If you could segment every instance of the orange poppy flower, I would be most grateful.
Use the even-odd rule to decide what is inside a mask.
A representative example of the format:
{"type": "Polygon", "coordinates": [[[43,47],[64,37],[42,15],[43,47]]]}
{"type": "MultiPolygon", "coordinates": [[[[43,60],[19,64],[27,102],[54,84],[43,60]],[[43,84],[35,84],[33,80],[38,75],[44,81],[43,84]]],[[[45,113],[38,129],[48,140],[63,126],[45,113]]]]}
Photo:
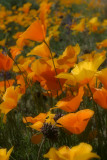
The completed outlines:
{"type": "Polygon", "coordinates": [[[23,76],[21,75],[19,75],[16,77],[17,81],[17,85],[19,85],[20,91],[21,94],[25,94],[26,88],[27,88],[25,80],[23,76]]]}
{"type": "Polygon", "coordinates": [[[81,19],[81,20],[79,24],[75,24],[71,26],[71,30],[73,30],[77,32],[75,33],[82,32],[85,30],[85,18],[81,19]]]}
{"type": "Polygon", "coordinates": [[[19,32],[15,33],[12,37],[14,38],[12,39],[18,39],[23,32],[19,32]]]}
{"type": "Polygon", "coordinates": [[[102,108],[107,109],[107,90],[103,88],[99,89],[96,89],[96,90],[93,95],[93,98],[96,103],[102,107],[102,108]]]}
{"type": "Polygon", "coordinates": [[[6,40],[7,39],[4,39],[0,41],[0,45],[2,46],[5,46],[6,40]]]}
{"type": "Polygon", "coordinates": [[[0,53],[0,71],[5,70],[3,71],[8,71],[12,68],[13,62],[13,61],[9,56],[2,53],[0,53]]]}
{"type": "Polygon", "coordinates": [[[56,68],[63,69],[68,69],[72,67],[73,67],[77,60],[77,56],[80,52],[80,48],[78,44],[74,45],[76,46],[71,46],[71,45],[67,47],[66,48],[62,55],[61,54],[58,58],[54,59],[56,68]]]}
{"type": "Polygon", "coordinates": [[[66,115],[65,115],[57,120],[57,123],[61,125],[63,127],[69,131],[74,134],[78,134],[82,133],[85,129],[91,117],[92,117],[94,113],[95,112],[89,109],[85,109],[80,111],[79,111],[75,113],[70,113],[66,115]]]}
{"type": "MultiPolygon", "coordinates": [[[[66,80],[62,79],[61,80],[59,85],[58,79],[54,76],[56,76],[56,74],[55,70],[53,66],[52,60],[46,60],[45,58],[43,59],[39,59],[37,60],[33,63],[32,63],[31,67],[32,73],[29,74],[29,77],[40,82],[41,86],[46,90],[49,91],[53,91],[51,92],[55,95],[57,95],[57,91],[60,91],[61,90],[60,83],[62,87],[65,81],[66,80]]],[[[59,73],[64,70],[62,69],[56,69],[58,74],[59,73]]]]}
{"type": "Polygon", "coordinates": [[[103,40],[102,42],[96,43],[98,49],[102,49],[100,48],[105,47],[106,49],[107,45],[107,39],[103,40]]]}
{"type": "Polygon", "coordinates": [[[11,46],[13,47],[10,47],[10,52],[12,56],[13,59],[15,59],[15,57],[21,53],[20,49],[15,46],[11,46]]]}
{"type": "MultiPolygon", "coordinates": [[[[15,81],[15,80],[10,79],[5,81],[6,85],[5,83],[7,89],[8,87],[12,86],[15,81]]],[[[0,91],[4,91],[4,81],[0,81],[0,91]]]]}
{"type": "Polygon", "coordinates": [[[44,40],[46,35],[46,30],[44,26],[44,24],[42,24],[40,20],[37,20],[31,24],[30,27],[19,37],[24,37],[22,38],[27,39],[35,41],[39,41],[40,42],[44,40]]]}
{"type": "Polygon", "coordinates": [[[19,40],[18,38],[17,43],[18,47],[23,48],[25,41],[26,40],[31,40],[41,42],[45,40],[46,34],[46,27],[47,29],[46,24],[46,15],[48,12],[51,5],[51,3],[46,3],[44,1],[42,5],[42,2],[39,10],[39,19],[35,20],[27,29],[24,33],[20,35],[19,40]]]}
{"type": "MultiPolygon", "coordinates": [[[[27,56],[31,55],[35,55],[43,57],[50,57],[50,51],[46,44],[43,42],[42,44],[38,45],[31,50],[27,55],[27,56]]],[[[49,45],[50,37],[47,37],[49,38],[45,38],[47,39],[45,40],[48,45],[49,45]]]]}
{"type": "Polygon", "coordinates": [[[45,113],[40,113],[40,114],[33,118],[34,117],[24,117],[23,120],[24,123],[28,123],[29,122],[33,124],[39,121],[42,122],[44,122],[47,116],[47,114],[45,113]]]}
{"type": "Polygon", "coordinates": [[[22,48],[24,44],[24,40],[30,40],[42,42],[44,39],[45,41],[46,33],[46,29],[44,25],[45,24],[42,24],[41,20],[37,19],[36,21],[32,23],[24,33],[20,35],[19,40],[18,38],[17,43],[18,47],[21,47],[22,48]]]}
{"type": "MultiPolygon", "coordinates": [[[[63,79],[59,79],[60,83],[60,85],[57,78],[55,78],[56,75],[55,70],[48,69],[46,72],[41,74],[41,75],[43,78],[44,79],[40,82],[42,87],[46,90],[53,91],[55,91],[57,95],[57,92],[61,90],[61,87],[63,87],[63,85],[65,82],[65,80],[63,79]]],[[[62,70],[58,70],[57,68],[57,73],[60,73],[61,71],[62,70]]]]}
{"type": "Polygon", "coordinates": [[[29,122],[33,124],[34,125],[30,125],[31,128],[35,129],[40,131],[41,127],[42,127],[44,122],[47,123],[49,123],[54,124],[55,122],[53,118],[54,118],[55,114],[52,114],[50,111],[46,113],[41,113],[35,117],[34,118],[32,117],[24,117],[23,120],[24,123],[28,123],[29,122]]]}
{"type": "Polygon", "coordinates": [[[90,88],[92,93],[94,93],[96,89],[95,90],[96,86],[98,88],[100,84],[100,80],[95,76],[93,78],[89,83],[89,87],[86,85],[85,84],[86,94],[85,92],[86,95],[91,97],[92,96],[89,89],[90,88]]]}
{"type": "Polygon", "coordinates": [[[98,17],[95,17],[91,18],[87,24],[88,30],[89,28],[90,33],[93,32],[94,32],[98,31],[98,27],[101,25],[99,21],[98,22],[98,17]]]}
{"type": "Polygon", "coordinates": [[[101,83],[105,86],[103,87],[107,89],[107,75],[106,77],[107,73],[107,68],[102,69],[101,71],[97,72],[97,74],[96,75],[101,82],[101,83]]]}
{"type": "Polygon", "coordinates": [[[18,101],[21,96],[19,87],[14,88],[14,86],[10,86],[12,87],[7,88],[5,93],[3,97],[3,101],[4,100],[0,105],[1,114],[2,113],[7,114],[7,113],[17,106],[18,101]]]}
{"type": "MultiPolygon", "coordinates": [[[[23,122],[26,123],[30,122],[31,123],[33,124],[28,126],[38,131],[40,131],[40,133],[38,134],[33,135],[31,139],[32,143],[36,144],[40,143],[41,140],[44,135],[45,137],[50,139],[52,135],[50,134],[51,132],[54,133],[52,130],[52,127],[54,131],[55,123],[55,119],[54,121],[55,114],[52,114],[50,111],[46,113],[41,113],[37,116],[33,118],[31,117],[27,117],[23,118],[23,122]],[[48,134],[49,132],[49,136],[48,134]]],[[[55,137],[57,136],[55,135],[54,135],[55,137]]]]}
{"type": "Polygon", "coordinates": [[[46,18],[48,13],[49,13],[51,5],[52,5],[52,3],[42,2],[40,5],[40,10],[39,8],[40,15],[39,16],[41,21],[45,26],[46,28],[46,18]]]}
{"type": "Polygon", "coordinates": [[[78,108],[80,104],[80,103],[82,100],[82,99],[84,92],[83,87],[80,87],[79,90],[78,94],[74,97],[68,96],[70,97],[63,98],[62,100],[58,101],[59,102],[55,105],[59,107],[55,107],[51,109],[58,108],[59,108],[65,111],[70,112],[75,112],[78,108]]]}
{"type": "Polygon", "coordinates": [[[28,13],[32,4],[28,2],[24,4],[22,10],[24,13],[28,13]]]}
{"type": "Polygon", "coordinates": [[[18,48],[22,49],[25,45],[25,41],[26,41],[23,37],[19,37],[17,41],[16,40],[16,45],[17,43],[18,48]]]}

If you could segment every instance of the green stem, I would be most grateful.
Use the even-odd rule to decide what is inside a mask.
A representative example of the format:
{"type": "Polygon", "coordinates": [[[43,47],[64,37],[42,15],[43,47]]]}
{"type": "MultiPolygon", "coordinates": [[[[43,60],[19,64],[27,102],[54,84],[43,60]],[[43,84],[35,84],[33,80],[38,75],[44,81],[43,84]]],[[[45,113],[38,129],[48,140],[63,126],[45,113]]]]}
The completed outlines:
{"type": "MultiPolygon", "coordinates": [[[[93,100],[93,95],[93,94],[90,88],[89,84],[87,84],[87,86],[91,94],[93,100]]],[[[93,102],[94,102],[95,101],[93,101],[93,102]]]]}
{"type": "Polygon", "coordinates": [[[13,158],[10,154],[11,159],[15,160],[17,159],[13,158]]]}
{"type": "Polygon", "coordinates": [[[40,158],[40,155],[42,147],[45,141],[45,140],[44,136],[40,146],[38,153],[37,160],[41,159],[40,158]]]}
{"type": "MultiPolygon", "coordinates": [[[[43,42],[45,43],[49,50],[51,55],[51,57],[55,71],[57,77],[57,71],[55,65],[54,60],[51,49],[50,48],[46,41],[44,40],[43,42]]],[[[63,92],[61,84],[59,78],[58,81],[61,91],[63,92]]]]}
{"type": "Polygon", "coordinates": [[[90,91],[92,97],[93,103],[95,109],[96,115],[97,113],[99,118],[97,118],[100,126],[100,129],[103,135],[102,123],[101,125],[101,120],[99,112],[98,107],[96,103],[93,98],[93,93],[91,91],[89,84],[87,84],[88,87],[90,91]]]}
{"type": "Polygon", "coordinates": [[[98,133],[98,140],[99,148],[101,152],[102,155],[102,147],[103,149],[102,145],[104,136],[103,137],[103,132],[102,121],[101,117],[99,113],[98,107],[96,103],[93,98],[93,94],[90,88],[89,84],[87,84],[88,87],[92,97],[93,106],[95,106],[93,108],[95,112],[95,120],[98,133]]]}
{"type": "Polygon", "coordinates": [[[24,81],[25,79],[27,83],[27,79],[24,74],[21,70],[17,63],[16,62],[12,57],[13,56],[10,57],[16,65],[22,75],[24,79],[24,81]]]}

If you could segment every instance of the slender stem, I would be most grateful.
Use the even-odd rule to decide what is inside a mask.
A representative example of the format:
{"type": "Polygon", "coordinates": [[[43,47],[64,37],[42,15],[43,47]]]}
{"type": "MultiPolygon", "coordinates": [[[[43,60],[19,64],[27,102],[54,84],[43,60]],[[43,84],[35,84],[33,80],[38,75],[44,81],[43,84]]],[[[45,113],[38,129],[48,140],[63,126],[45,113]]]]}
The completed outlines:
{"type": "Polygon", "coordinates": [[[51,49],[50,48],[46,41],[44,39],[44,42],[47,46],[50,52],[51,56],[51,57],[53,64],[56,74],[57,76],[57,73],[55,65],[54,60],[51,49]]]}
{"type": "Polygon", "coordinates": [[[98,133],[98,146],[100,150],[100,151],[102,155],[102,150],[103,146],[102,145],[104,137],[103,132],[102,124],[102,120],[99,113],[98,107],[96,103],[93,98],[93,94],[90,88],[89,84],[87,84],[88,87],[91,94],[94,108],[95,114],[95,120],[98,133]]]}
{"type": "Polygon", "coordinates": [[[10,155],[11,159],[16,160],[15,158],[10,155]]]}
{"type": "Polygon", "coordinates": [[[89,84],[87,84],[88,87],[90,91],[92,97],[93,103],[95,110],[95,111],[98,115],[99,118],[98,119],[100,125],[100,129],[103,135],[103,132],[101,120],[99,112],[98,107],[93,98],[93,94],[90,88],[89,84]]]}
{"type": "Polygon", "coordinates": [[[41,143],[38,153],[38,155],[37,160],[41,159],[40,158],[40,155],[42,147],[45,141],[45,140],[44,136],[41,143]]]}
{"type": "MultiPolygon", "coordinates": [[[[89,84],[87,84],[87,86],[91,94],[93,100],[93,95],[93,94],[90,88],[89,84]]],[[[94,102],[95,101],[93,101],[93,102],[94,102]]]]}
{"type": "MultiPolygon", "coordinates": [[[[57,71],[55,65],[54,60],[51,49],[50,48],[46,41],[44,40],[43,42],[46,44],[50,52],[51,56],[51,57],[55,71],[57,77],[57,71]]],[[[58,81],[61,91],[63,92],[61,84],[59,78],[58,81]]]]}

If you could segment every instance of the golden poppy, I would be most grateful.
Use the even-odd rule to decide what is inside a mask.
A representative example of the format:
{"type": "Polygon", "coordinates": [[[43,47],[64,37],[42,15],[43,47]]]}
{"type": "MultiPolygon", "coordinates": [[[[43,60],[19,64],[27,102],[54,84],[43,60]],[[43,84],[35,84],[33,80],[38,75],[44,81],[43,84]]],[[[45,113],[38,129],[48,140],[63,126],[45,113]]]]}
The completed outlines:
{"type": "Polygon", "coordinates": [[[107,45],[107,39],[106,39],[101,42],[96,43],[98,49],[102,49],[100,48],[105,47],[106,49],[107,45]]]}
{"type": "MultiPolygon", "coordinates": [[[[65,81],[66,80],[62,79],[61,80],[59,85],[59,83],[57,78],[56,77],[55,78],[56,74],[55,70],[53,66],[52,60],[48,60],[44,58],[40,59],[39,59],[32,63],[31,68],[31,69],[33,73],[29,73],[31,74],[28,76],[32,77],[33,76],[35,80],[40,82],[41,86],[46,90],[50,91],[55,95],[57,95],[57,92],[61,90],[61,87],[62,86],[63,86],[63,85],[65,81]],[[61,85],[60,87],[60,84],[61,84],[61,85]]],[[[61,69],[58,69],[58,68],[56,69],[57,73],[61,73],[60,72],[65,70],[61,69]]]]}
{"type": "Polygon", "coordinates": [[[47,116],[47,114],[45,113],[40,113],[40,114],[33,118],[34,117],[23,117],[23,121],[24,123],[28,123],[29,122],[33,124],[39,121],[42,122],[44,122],[47,116]]]}
{"type": "Polygon", "coordinates": [[[107,68],[106,68],[102,69],[102,70],[97,72],[96,75],[97,77],[101,82],[104,86],[103,86],[106,90],[107,88],[107,75],[106,77],[107,73],[107,68]]]}
{"type": "Polygon", "coordinates": [[[40,15],[39,16],[42,23],[42,25],[43,23],[46,29],[47,27],[46,26],[46,22],[47,18],[46,20],[47,16],[48,12],[49,13],[51,5],[52,5],[52,3],[42,2],[40,5],[40,10],[39,8],[40,15]]]}
{"type": "Polygon", "coordinates": [[[51,134],[47,134],[50,129],[51,132],[50,133],[54,131],[55,123],[55,119],[54,121],[55,114],[53,114],[50,112],[46,113],[45,115],[45,113],[41,113],[37,116],[33,118],[31,117],[27,117],[23,118],[23,122],[26,123],[30,122],[31,123],[33,124],[28,126],[38,131],[40,131],[40,133],[38,134],[33,135],[31,139],[32,143],[36,144],[40,143],[41,140],[44,135],[45,137],[51,139],[52,134],[51,136],[51,134]],[[53,127],[53,130],[52,129],[53,127]]]}
{"type": "Polygon", "coordinates": [[[0,107],[1,113],[7,114],[7,113],[17,106],[18,100],[19,100],[21,96],[19,87],[14,88],[14,86],[9,86],[11,87],[7,88],[5,94],[3,96],[3,100],[4,100],[0,105],[0,107]]]}
{"type": "Polygon", "coordinates": [[[42,42],[44,40],[45,40],[46,33],[46,29],[44,25],[45,24],[42,24],[41,20],[38,19],[32,23],[23,34],[22,33],[17,41],[17,43],[18,47],[22,48],[24,44],[24,40],[30,40],[42,42]]]}
{"type": "Polygon", "coordinates": [[[70,113],[66,115],[65,115],[57,120],[57,123],[61,125],[61,127],[63,127],[69,131],[74,134],[78,134],[82,133],[85,129],[91,117],[92,117],[94,113],[95,112],[89,109],[83,109],[85,110],[81,110],[75,113],[70,113]]]}
{"type": "Polygon", "coordinates": [[[81,20],[79,24],[75,24],[71,26],[71,30],[76,31],[76,33],[79,32],[83,32],[85,29],[85,18],[81,19],[81,20]]]}
{"type": "Polygon", "coordinates": [[[62,55],[61,54],[58,58],[54,59],[55,64],[56,68],[63,69],[68,69],[72,67],[73,67],[77,60],[77,56],[80,52],[80,47],[77,43],[75,46],[71,46],[71,45],[67,47],[66,48],[62,55]]]}
{"type": "Polygon", "coordinates": [[[5,70],[3,71],[8,71],[12,68],[13,62],[13,61],[9,56],[2,53],[0,53],[0,71],[5,70]]]}
{"type": "Polygon", "coordinates": [[[78,85],[83,85],[89,83],[95,75],[96,72],[99,66],[103,63],[106,58],[106,53],[105,51],[100,54],[98,55],[100,56],[94,56],[96,57],[92,59],[94,60],[89,61],[91,60],[86,60],[82,61],[75,65],[75,66],[71,71],[71,73],[63,73],[63,72],[58,75],[57,74],[57,78],[63,78],[68,80],[65,82],[73,85],[80,84],[78,85]]]}
{"type": "Polygon", "coordinates": [[[107,109],[107,90],[103,88],[99,89],[96,89],[96,91],[94,91],[93,96],[94,101],[103,108],[106,109],[107,109]]]}
{"type": "MultiPolygon", "coordinates": [[[[12,86],[15,81],[15,80],[10,79],[5,81],[6,88],[10,87],[11,86],[12,86]]],[[[4,81],[0,81],[0,91],[4,91],[4,81]]]]}
{"type": "Polygon", "coordinates": [[[59,102],[55,105],[58,106],[51,109],[58,108],[59,108],[65,111],[70,112],[75,112],[78,108],[80,104],[80,103],[82,100],[82,99],[84,92],[83,87],[80,87],[79,90],[78,94],[74,97],[70,96],[62,99],[63,100],[57,101],[59,102]]]}
{"type": "Polygon", "coordinates": [[[98,21],[98,17],[95,17],[91,18],[87,24],[87,26],[90,32],[89,33],[98,31],[98,27],[100,26],[100,22],[98,21]]]}
{"type": "Polygon", "coordinates": [[[21,53],[20,49],[15,46],[11,46],[13,47],[10,47],[10,52],[12,56],[13,59],[15,59],[15,57],[21,53]]]}
{"type": "Polygon", "coordinates": [[[24,4],[22,10],[24,13],[28,13],[32,4],[28,2],[24,4]]]}
{"type": "Polygon", "coordinates": [[[94,158],[101,158],[95,153],[91,152],[92,150],[92,146],[86,143],[80,143],[80,144],[71,148],[67,147],[68,146],[63,146],[58,149],[52,148],[50,149],[48,153],[44,155],[44,158],[49,158],[49,160],[88,160],[94,158]]]}
{"type": "MultiPolygon", "coordinates": [[[[31,50],[27,55],[27,56],[32,55],[37,55],[43,57],[50,57],[50,51],[46,44],[43,42],[42,44],[38,45],[31,50]]],[[[49,38],[45,38],[47,39],[45,40],[48,45],[49,45],[50,37],[47,37],[49,38]]]]}
{"type": "Polygon", "coordinates": [[[7,149],[1,148],[0,151],[0,160],[9,160],[10,155],[13,150],[13,146],[7,153],[7,149]]]}

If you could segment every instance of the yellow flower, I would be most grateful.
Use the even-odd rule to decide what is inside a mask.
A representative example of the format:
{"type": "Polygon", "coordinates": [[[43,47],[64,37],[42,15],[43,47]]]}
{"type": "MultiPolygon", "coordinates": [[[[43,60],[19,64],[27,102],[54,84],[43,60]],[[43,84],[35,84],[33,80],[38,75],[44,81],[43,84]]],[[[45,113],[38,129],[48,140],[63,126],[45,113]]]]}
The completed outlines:
{"type": "Polygon", "coordinates": [[[78,33],[79,32],[83,32],[85,29],[85,18],[81,19],[81,20],[79,24],[75,24],[71,26],[71,29],[77,32],[78,33]]]}
{"type": "Polygon", "coordinates": [[[6,114],[17,106],[18,101],[21,97],[20,88],[17,86],[15,89],[14,86],[11,86],[7,88],[5,94],[3,96],[3,101],[0,105],[0,109],[1,113],[2,113],[6,114]]]}
{"type": "MultiPolygon", "coordinates": [[[[35,47],[27,54],[28,56],[31,55],[35,55],[43,57],[50,57],[50,51],[46,44],[43,42],[43,43],[35,47]]],[[[46,40],[46,42],[49,46],[49,42],[51,37],[47,37],[46,40]]]]}
{"type": "Polygon", "coordinates": [[[0,160],[9,160],[10,155],[13,150],[13,146],[7,153],[7,149],[0,149],[0,160]]]}
{"type": "Polygon", "coordinates": [[[2,39],[0,42],[0,44],[1,46],[5,46],[6,39],[2,39]]]}
{"type": "Polygon", "coordinates": [[[92,158],[101,158],[95,153],[91,152],[92,150],[92,146],[86,143],[80,143],[79,145],[75,146],[70,149],[69,147],[65,146],[60,147],[57,151],[55,148],[51,148],[48,153],[44,155],[45,158],[49,158],[51,160],[88,160],[92,158]]]}
{"type": "Polygon", "coordinates": [[[54,118],[55,114],[52,114],[50,111],[48,112],[45,114],[46,113],[41,113],[37,116],[35,118],[29,117],[23,118],[23,122],[26,123],[30,122],[31,123],[33,124],[31,125],[30,126],[30,127],[36,130],[41,131],[42,126],[43,128],[44,123],[47,123],[53,125],[55,124],[54,118]]]}
{"type": "Polygon", "coordinates": [[[98,21],[98,17],[95,17],[91,18],[87,24],[87,26],[90,32],[88,33],[95,32],[99,29],[97,28],[100,27],[100,22],[98,21]]]}
{"type": "Polygon", "coordinates": [[[107,45],[107,39],[104,39],[102,42],[96,43],[98,49],[102,49],[100,48],[105,47],[106,49],[107,45]]]}
{"type": "Polygon", "coordinates": [[[68,84],[77,85],[75,84],[83,85],[89,83],[91,79],[96,75],[94,74],[98,71],[97,70],[99,67],[104,61],[106,57],[105,54],[106,52],[105,51],[99,54],[97,55],[99,56],[93,56],[95,57],[91,60],[87,60],[87,59],[83,61],[82,61],[75,65],[76,66],[72,69],[71,73],[63,73],[63,72],[58,75],[57,78],[62,78],[67,79],[66,83],[68,84]]]}
{"type": "Polygon", "coordinates": [[[58,106],[53,108],[51,109],[58,108],[59,108],[67,112],[75,112],[79,107],[80,103],[82,100],[82,99],[84,92],[83,87],[80,87],[77,95],[73,97],[72,96],[68,96],[64,98],[57,102],[58,103],[54,106],[58,106]]]}
{"type": "Polygon", "coordinates": [[[34,117],[27,117],[23,118],[23,122],[26,123],[27,123],[29,122],[33,124],[28,126],[40,132],[39,134],[34,134],[31,139],[32,143],[36,144],[40,143],[43,137],[47,138],[51,140],[56,139],[58,135],[57,127],[54,125],[56,124],[55,119],[55,114],[52,114],[50,111],[46,113],[41,113],[37,116],[33,118],[34,117]]]}
{"type": "Polygon", "coordinates": [[[107,89],[107,75],[106,77],[107,73],[107,68],[105,68],[100,71],[96,73],[97,78],[100,80],[103,85],[104,88],[107,89]]]}
{"type": "Polygon", "coordinates": [[[80,47],[77,43],[75,46],[70,46],[72,45],[67,46],[65,50],[62,55],[61,54],[58,58],[54,59],[55,64],[56,68],[63,69],[68,69],[72,67],[73,67],[77,60],[77,56],[80,52],[80,47]]]}

